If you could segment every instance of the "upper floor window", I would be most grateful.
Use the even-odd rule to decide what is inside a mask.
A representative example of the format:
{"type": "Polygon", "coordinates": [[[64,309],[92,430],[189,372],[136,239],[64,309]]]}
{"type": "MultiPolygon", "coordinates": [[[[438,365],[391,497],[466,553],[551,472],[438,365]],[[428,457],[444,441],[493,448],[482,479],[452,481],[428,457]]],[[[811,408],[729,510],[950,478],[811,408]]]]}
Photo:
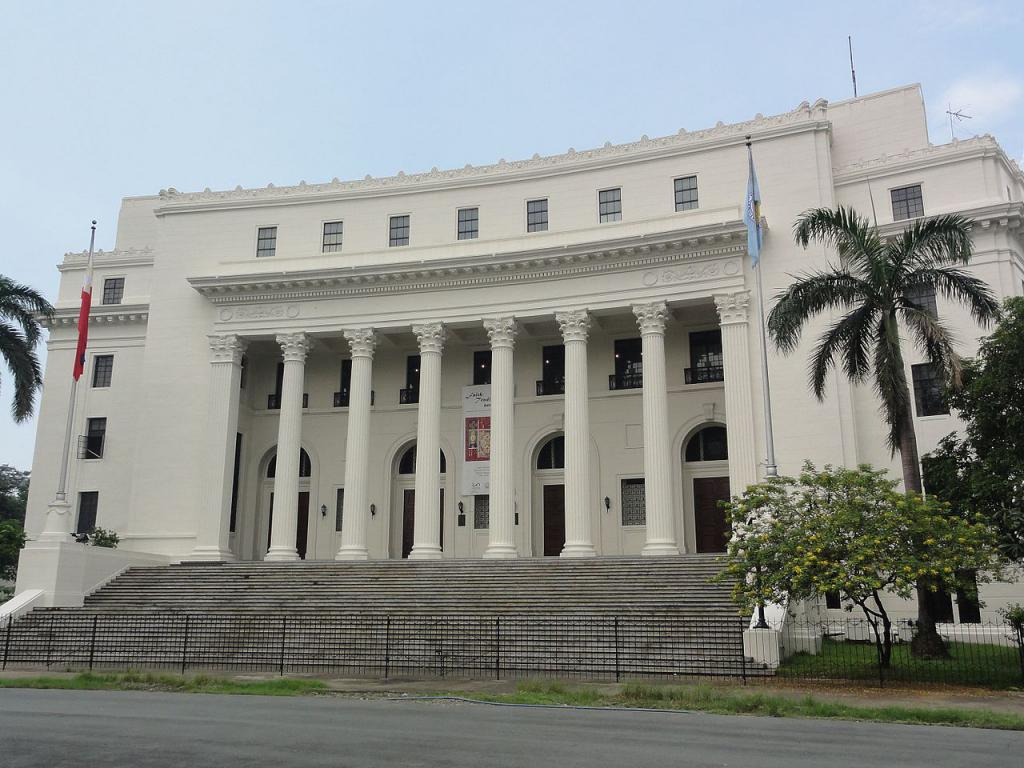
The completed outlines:
{"type": "Polygon", "coordinates": [[[606,189],[599,192],[599,220],[601,223],[619,221],[622,217],[621,188],[606,189]]]}
{"type": "Polygon", "coordinates": [[[548,231],[548,199],[540,199],[527,201],[527,232],[548,231]]]}
{"type": "Polygon", "coordinates": [[[479,232],[479,209],[475,207],[471,208],[458,209],[458,215],[457,236],[458,240],[477,239],[479,232]]]}
{"type": "Polygon", "coordinates": [[[407,357],[406,374],[406,387],[400,390],[400,404],[409,404],[418,403],[421,355],[411,355],[407,357]]]}
{"type": "Polygon", "coordinates": [[[702,429],[690,438],[685,449],[684,458],[686,462],[713,461],[728,460],[727,434],[726,429],[720,426],[710,426],[702,429]]]}
{"type": "Polygon", "coordinates": [[[615,373],[609,377],[609,389],[614,390],[636,388],[642,387],[643,378],[642,349],[642,340],[637,338],[615,340],[614,351],[615,373]]]}
{"type": "Polygon", "coordinates": [[[694,175],[674,179],[675,210],[679,211],[695,209],[698,207],[698,198],[697,177],[694,175]]]}
{"type": "Polygon", "coordinates": [[[492,355],[490,350],[479,350],[474,352],[473,369],[473,385],[489,385],[491,382],[491,363],[492,355]]]}
{"type": "Polygon", "coordinates": [[[85,459],[98,459],[103,458],[106,426],[106,417],[99,417],[87,419],[87,433],[81,443],[80,458],[85,459]]]}
{"type": "Polygon", "coordinates": [[[912,366],[912,375],[916,408],[918,417],[949,414],[949,410],[945,398],[943,384],[941,378],[933,365],[927,363],[912,366]]]}
{"type": "Polygon", "coordinates": [[[910,288],[904,292],[904,298],[921,310],[929,314],[933,317],[937,317],[937,313],[936,294],[934,286],[924,285],[920,285],[910,288]]]}
{"type": "Polygon", "coordinates": [[[893,219],[897,221],[920,217],[924,215],[922,192],[920,184],[891,190],[891,196],[893,219]]]}
{"type": "Polygon", "coordinates": [[[565,463],[565,438],[563,434],[553,438],[543,445],[538,454],[536,466],[537,470],[554,469],[564,469],[565,463]]]}
{"type": "Polygon", "coordinates": [[[94,363],[92,385],[95,388],[104,388],[111,387],[113,362],[113,355],[98,355],[94,357],[94,363]]]}
{"type": "Polygon", "coordinates": [[[272,227],[259,227],[258,232],[256,254],[257,257],[270,257],[276,254],[277,226],[272,227]]]}
{"type": "Polygon", "coordinates": [[[76,527],[76,533],[81,534],[91,533],[95,529],[98,509],[98,491],[85,491],[79,493],[78,517],[76,527]]]}
{"type": "Polygon", "coordinates": [[[690,361],[690,367],[685,370],[685,384],[692,384],[724,381],[723,355],[721,333],[719,329],[689,333],[690,361]]]}
{"type": "Polygon", "coordinates": [[[107,278],[104,281],[102,304],[107,305],[117,305],[122,303],[124,292],[125,279],[121,277],[107,278]]]}
{"type": "Polygon", "coordinates": [[[350,394],[352,367],[352,359],[343,359],[341,363],[339,391],[334,393],[334,407],[348,407],[350,404],[350,394]]]}
{"type": "Polygon", "coordinates": [[[564,345],[553,345],[542,347],[542,379],[536,382],[536,394],[539,396],[564,394],[565,360],[565,350],[564,345]]]}
{"type": "Polygon", "coordinates": [[[402,246],[409,245],[410,233],[410,215],[398,215],[396,216],[391,216],[389,222],[389,247],[402,246]]]}
{"type": "MultiPolygon", "coordinates": [[[[283,390],[284,366],[284,362],[279,362],[276,367],[275,382],[275,391],[268,395],[268,401],[267,408],[270,410],[280,409],[283,390]]],[[[303,393],[302,400],[302,408],[308,408],[308,393],[303,393]]]]}
{"type": "Polygon", "coordinates": [[[343,234],[343,222],[337,221],[335,222],[327,222],[323,225],[322,248],[323,253],[339,252],[342,250],[343,234]]]}
{"type": "Polygon", "coordinates": [[[630,478],[621,480],[621,493],[620,497],[621,509],[621,525],[626,526],[634,526],[645,525],[646,521],[645,506],[645,482],[643,478],[630,478]]]}

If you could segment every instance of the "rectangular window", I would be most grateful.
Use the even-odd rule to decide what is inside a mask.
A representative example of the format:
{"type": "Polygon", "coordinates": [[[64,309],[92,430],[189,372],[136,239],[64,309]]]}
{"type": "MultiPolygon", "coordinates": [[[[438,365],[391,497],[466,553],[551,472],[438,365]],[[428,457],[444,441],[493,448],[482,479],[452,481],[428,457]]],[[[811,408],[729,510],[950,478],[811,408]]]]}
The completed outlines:
{"type": "Polygon", "coordinates": [[[693,332],[689,333],[690,361],[690,368],[685,370],[685,384],[720,382],[724,380],[723,355],[721,333],[719,329],[709,331],[693,332]]]}
{"type": "Polygon", "coordinates": [[[474,529],[479,530],[488,529],[489,525],[489,495],[474,495],[474,529]]]}
{"type": "Polygon", "coordinates": [[[924,216],[922,192],[920,184],[891,190],[891,197],[893,216],[894,221],[905,220],[924,216]]]}
{"type": "Polygon", "coordinates": [[[603,190],[599,192],[599,220],[601,223],[618,221],[622,219],[621,188],[612,188],[614,189],[603,190]]]}
{"type": "Polygon", "coordinates": [[[122,303],[124,292],[125,278],[120,277],[114,278],[106,278],[104,282],[102,302],[103,305],[118,305],[122,303]]]}
{"type": "Polygon", "coordinates": [[[275,255],[276,251],[277,227],[262,227],[258,229],[258,233],[256,255],[258,257],[271,257],[275,255]]]}
{"type": "Polygon", "coordinates": [[[548,231],[548,201],[547,198],[527,201],[527,232],[548,231]]]}
{"type": "Polygon", "coordinates": [[[95,528],[98,508],[98,491],[79,492],[78,517],[75,532],[79,534],[84,534],[92,532],[95,528]]]}
{"type": "Polygon", "coordinates": [[[491,383],[491,361],[492,355],[490,350],[480,350],[474,352],[473,369],[473,385],[487,385],[491,383]]]}
{"type": "Polygon", "coordinates": [[[841,608],[841,596],[839,591],[829,591],[825,593],[826,603],[826,608],[834,610],[841,608]]]}
{"type": "Polygon", "coordinates": [[[87,432],[84,438],[83,445],[83,449],[80,453],[80,458],[87,459],[98,459],[103,458],[106,426],[106,418],[103,417],[87,419],[87,432]]]}
{"type": "Polygon", "coordinates": [[[337,221],[335,222],[327,222],[323,224],[322,251],[325,253],[338,252],[342,251],[343,232],[343,222],[337,221]]]}
{"type": "Polygon", "coordinates": [[[409,245],[410,237],[410,215],[399,215],[397,216],[391,216],[389,222],[389,247],[405,246],[409,245]]]}
{"type": "Polygon", "coordinates": [[[614,351],[615,373],[609,377],[609,390],[641,388],[643,383],[642,342],[640,338],[615,340],[614,351]]]}
{"type": "Polygon", "coordinates": [[[113,355],[98,355],[94,357],[94,364],[92,384],[93,388],[104,388],[111,387],[113,363],[113,355]]]}
{"type": "Polygon", "coordinates": [[[674,180],[674,194],[675,210],[680,211],[696,209],[698,206],[698,199],[697,178],[695,175],[678,178],[674,180]]]}
{"type": "Polygon", "coordinates": [[[912,375],[916,408],[918,417],[949,414],[948,406],[945,401],[943,382],[931,364],[912,365],[912,375]]]}
{"type": "Polygon", "coordinates": [[[337,488],[336,505],[336,513],[335,528],[336,532],[342,531],[343,525],[344,497],[344,488],[337,488]]]}
{"type": "Polygon", "coordinates": [[[420,374],[420,355],[411,355],[407,357],[406,374],[406,387],[400,391],[400,404],[407,404],[418,403],[418,397],[420,374]]]}
{"type": "Polygon", "coordinates": [[[247,356],[243,355],[240,360],[240,365],[239,386],[242,390],[246,389],[248,373],[248,360],[247,356]]]}
{"type": "Polygon", "coordinates": [[[933,317],[937,317],[936,293],[933,286],[921,285],[906,290],[904,294],[905,299],[933,317]]]}
{"type": "Polygon", "coordinates": [[[621,480],[621,521],[623,526],[634,526],[645,525],[646,521],[645,502],[645,482],[643,478],[633,478],[621,480]]]}
{"type": "Polygon", "coordinates": [[[458,240],[477,239],[479,232],[479,210],[477,207],[458,209],[458,221],[457,234],[458,240]]]}
{"type": "Polygon", "coordinates": [[[334,394],[334,407],[348,407],[350,403],[350,393],[352,366],[352,359],[346,359],[341,361],[341,367],[339,391],[334,394]]]}
{"type": "Polygon", "coordinates": [[[564,394],[565,360],[565,350],[564,345],[553,345],[542,347],[542,379],[536,382],[537,396],[558,395],[564,394]]]}
{"type": "Polygon", "coordinates": [[[229,532],[236,532],[237,509],[239,494],[240,464],[243,433],[236,433],[235,447],[233,468],[229,528],[229,532]]]}
{"type": "MultiPolygon", "coordinates": [[[[276,368],[275,385],[275,389],[274,393],[268,395],[268,401],[267,408],[270,410],[280,409],[283,388],[284,362],[279,362],[276,368]]],[[[308,408],[308,393],[303,393],[302,400],[302,408],[308,408]]]]}

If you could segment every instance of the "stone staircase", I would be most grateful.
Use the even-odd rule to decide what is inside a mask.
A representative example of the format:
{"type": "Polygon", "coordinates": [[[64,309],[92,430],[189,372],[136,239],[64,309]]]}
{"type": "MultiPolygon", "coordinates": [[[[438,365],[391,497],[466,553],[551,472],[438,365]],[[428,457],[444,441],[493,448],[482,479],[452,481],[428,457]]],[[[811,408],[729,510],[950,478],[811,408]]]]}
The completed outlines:
{"type": "Polygon", "coordinates": [[[740,675],[761,673],[742,654],[742,620],[729,598],[730,584],[710,582],[721,566],[716,556],[687,555],[669,558],[630,558],[258,563],[190,563],[130,569],[86,599],[83,608],[35,610],[3,630],[4,664],[66,667],[161,667],[389,675],[395,674],[493,676],[527,674],[581,675],[591,677],[678,675],[740,675]]]}

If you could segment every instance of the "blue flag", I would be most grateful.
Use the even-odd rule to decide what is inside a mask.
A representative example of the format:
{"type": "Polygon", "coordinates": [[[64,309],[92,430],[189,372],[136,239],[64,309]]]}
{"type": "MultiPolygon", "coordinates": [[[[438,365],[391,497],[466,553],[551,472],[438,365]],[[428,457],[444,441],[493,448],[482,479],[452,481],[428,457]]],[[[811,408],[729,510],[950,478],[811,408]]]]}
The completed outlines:
{"type": "Polygon", "coordinates": [[[748,232],[748,248],[753,268],[758,266],[762,241],[761,220],[761,197],[749,142],[748,143],[749,175],[743,216],[748,232]]]}

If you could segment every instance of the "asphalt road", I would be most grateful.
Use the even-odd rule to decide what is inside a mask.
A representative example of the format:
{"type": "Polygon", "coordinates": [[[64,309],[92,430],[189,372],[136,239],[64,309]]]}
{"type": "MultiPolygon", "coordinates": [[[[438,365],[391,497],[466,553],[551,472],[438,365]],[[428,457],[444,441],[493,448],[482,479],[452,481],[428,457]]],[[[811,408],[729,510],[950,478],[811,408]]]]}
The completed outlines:
{"type": "Polygon", "coordinates": [[[0,689],[0,765],[4,768],[83,766],[190,766],[333,766],[604,766],[756,766],[760,768],[911,766],[1024,768],[1024,733],[955,728],[676,713],[520,708],[441,702],[104,692],[0,689]]]}

